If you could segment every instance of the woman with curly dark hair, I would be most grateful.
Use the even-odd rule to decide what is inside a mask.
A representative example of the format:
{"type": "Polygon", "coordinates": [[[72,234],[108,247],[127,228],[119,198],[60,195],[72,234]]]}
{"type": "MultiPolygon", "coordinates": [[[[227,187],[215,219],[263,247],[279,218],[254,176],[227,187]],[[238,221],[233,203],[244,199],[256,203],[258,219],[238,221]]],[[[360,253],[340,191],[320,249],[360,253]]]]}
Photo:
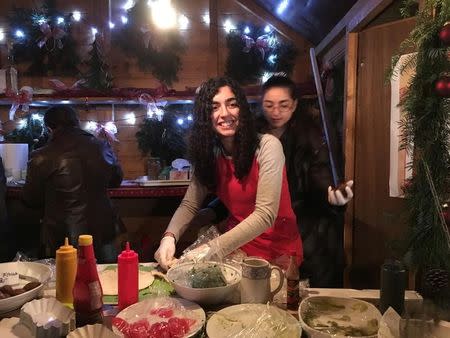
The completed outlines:
{"type": "Polygon", "coordinates": [[[174,258],[176,241],[182,234],[200,208],[208,192],[213,192],[220,198],[230,212],[227,222],[227,231],[198,250],[193,252],[191,256],[206,259],[212,256],[224,257],[238,248],[242,249],[247,255],[256,256],[272,261],[282,256],[295,256],[299,266],[303,256],[302,245],[294,213],[292,209],[284,164],[284,157],[281,144],[277,138],[271,135],[260,135],[256,132],[253,117],[243,91],[235,81],[225,77],[207,80],[201,87],[194,104],[194,119],[189,148],[194,169],[194,176],[183,200],[174,215],[161,241],[160,247],[155,254],[155,258],[166,270],[174,258]]]}

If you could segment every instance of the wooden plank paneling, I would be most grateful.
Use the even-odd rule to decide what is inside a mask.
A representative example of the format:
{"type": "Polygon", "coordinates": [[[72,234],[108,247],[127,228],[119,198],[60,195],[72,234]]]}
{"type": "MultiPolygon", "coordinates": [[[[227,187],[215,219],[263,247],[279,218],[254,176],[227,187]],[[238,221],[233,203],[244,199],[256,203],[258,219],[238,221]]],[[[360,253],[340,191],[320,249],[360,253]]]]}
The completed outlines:
{"type": "MultiPolygon", "coordinates": [[[[345,80],[344,117],[343,121],[344,139],[343,139],[345,159],[344,158],[345,168],[345,180],[354,179],[355,175],[354,165],[355,161],[355,133],[356,115],[357,93],[358,46],[358,33],[349,33],[346,38],[346,47],[347,55],[345,67],[345,80]]],[[[354,205],[354,199],[347,204],[344,226],[344,250],[346,266],[344,273],[344,287],[349,287],[350,283],[349,272],[353,262],[353,247],[354,205]]]]}
{"type": "Polygon", "coordinates": [[[354,247],[352,277],[353,281],[358,282],[354,287],[377,288],[379,280],[379,268],[384,259],[392,255],[388,248],[389,241],[402,238],[407,225],[402,218],[405,206],[403,199],[389,198],[389,158],[390,136],[390,86],[386,86],[385,75],[391,64],[391,58],[410,31],[414,26],[414,19],[408,19],[364,30],[358,36],[358,79],[356,120],[354,136],[355,160],[354,234],[353,241],[354,247]]]}

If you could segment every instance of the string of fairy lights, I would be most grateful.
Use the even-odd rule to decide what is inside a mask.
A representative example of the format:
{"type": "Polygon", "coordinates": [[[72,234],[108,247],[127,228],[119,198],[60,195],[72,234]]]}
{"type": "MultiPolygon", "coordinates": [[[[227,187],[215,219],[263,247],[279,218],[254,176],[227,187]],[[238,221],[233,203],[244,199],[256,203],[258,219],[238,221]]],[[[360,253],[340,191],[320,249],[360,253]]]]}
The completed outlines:
{"type": "MultiPolygon", "coordinates": [[[[152,20],[155,26],[162,30],[177,28],[181,30],[185,30],[189,28],[191,20],[185,15],[177,11],[172,4],[172,0],[148,0],[147,4],[151,12],[152,20]]],[[[123,121],[131,125],[135,124],[137,119],[143,117],[152,118],[156,118],[161,121],[164,111],[155,104],[147,104],[147,112],[145,115],[137,116],[132,112],[125,114],[123,119],[119,120],[114,120],[114,105],[112,109],[112,121],[85,121],[85,130],[92,130],[97,127],[99,123],[105,123],[104,127],[109,129],[112,133],[117,133],[117,128],[114,122],[123,121]]],[[[112,11],[113,5],[113,0],[108,0],[108,17],[107,26],[111,31],[119,26],[117,25],[127,25],[129,21],[127,14],[128,11],[135,6],[136,1],[132,0],[125,0],[120,6],[117,12],[117,2],[114,6],[114,16],[112,11]]],[[[13,43],[18,42],[26,38],[26,30],[16,27],[14,32],[8,32],[4,27],[0,27],[0,43],[4,43],[8,35],[14,39],[13,43]]],[[[225,29],[224,30],[227,34],[237,29],[236,23],[232,20],[232,15],[227,15],[218,27],[225,29]]],[[[75,24],[84,21],[87,14],[77,9],[69,13],[71,18],[75,24]]],[[[281,15],[286,11],[289,6],[290,0],[281,0],[276,9],[276,14],[281,15]]],[[[179,118],[175,121],[180,125],[186,125],[192,121],[192,115],[188,114],[185,118],[179,118]]],[[[36,24],[40,25],[48,22],[48,18],[42,15],[32,17],[36,24]]],[[[211,26],[209,12],[205,12],[201,17],[201,22],[207,26],[211,26]]],[[[93,40],[99,32],[99,28],[91,25],[90,30],[93,40]]],[[[27,119],[20,119],[17,124],[19,129],[27,126],[27,119]]],[[[34,112],[31,116],[32,119],[41,121],[44,117],[40,114],[34,112]]],[[[64,25],[66,19],[62,16],[56,18],[56,25],[64,25]]],[[[266,25],[263,30],[266,34],[270,34],[274,31],[272,26],[266,25]]],[[[268,56],[268,61],[272,63],[276,63],[277,57],[276,53],[268,56]]],[[[246,35],[251,34],[251,28],[247,26],[243,28],[242,33],[246,35]]],[[[262,77],[263,82],[273,74],[268,73],[264,73],[262,77]]],[[[276,37],[273,35],[269,43],[277,44],[276,37]]]]}

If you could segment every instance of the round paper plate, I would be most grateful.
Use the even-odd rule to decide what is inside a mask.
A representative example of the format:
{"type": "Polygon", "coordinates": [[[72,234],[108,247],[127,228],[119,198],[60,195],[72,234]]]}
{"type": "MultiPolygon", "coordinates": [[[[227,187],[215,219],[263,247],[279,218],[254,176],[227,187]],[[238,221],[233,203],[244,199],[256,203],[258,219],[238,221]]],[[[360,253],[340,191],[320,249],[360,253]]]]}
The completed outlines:
{"type": "MultiPolygon", "coordinates": [[[[180,338],[185,338],[195,336],[202,328],[206,320],[206,316],[204,310],[197,304],[181,298],[163,297],[147,298],[139,303],[134,304],[123,310],[113,320],[113,332],[123,336],[119,328],[124,327],[129,328],[140,323],[144,326],[144,330],[150,329],[154,324],[159,325],[168,325],[174,323],[179,324],[181,320],[184,324],[189,322],[189,328],[185,331],[184,335],[180,335],[180,338]]],[[[163,328],[160,326],[159,331],[163,328]]]]}
{"type": "Polygon", "coordinates": [[[241,304],[225,308],[215,313],[207,322],[206,331],[209,338],[235,338],[239,337],[278,338],[299,338],[301,334],[301,328],[299,322],[289,313],[273,305],[259,304],[241,304]]]}

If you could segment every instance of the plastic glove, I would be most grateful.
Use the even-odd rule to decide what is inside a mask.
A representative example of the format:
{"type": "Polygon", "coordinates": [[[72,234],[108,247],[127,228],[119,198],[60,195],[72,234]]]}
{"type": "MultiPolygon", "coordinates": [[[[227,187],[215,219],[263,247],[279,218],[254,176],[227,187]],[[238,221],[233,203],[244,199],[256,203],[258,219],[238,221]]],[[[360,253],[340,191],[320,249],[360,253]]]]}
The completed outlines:
{"type": "Polygon", "coordinates": [[[183,258],[197,262],[202,261],[207,261],[212,259],[216,260],[222,258],[220,257],[217,242],[215,239],[207,243],[199,246],[198,247],[191,250],[185,254],[183,258]]]}
{"type": "Polygon", "coordinates": [[[345,187],[346,196],[341,192],[339,188],[337,189],[333,189],[330,185],[328,188],[328,202],[332,205],[338,206],[342,206],[348,203],[353,197],[353,192],[351,188],[352,188],[353,184],[353,180],[349,180],[351,181],[346,182],[345,187]]]}
{"type": "Polygon", "coordinates": [[[174,256],[176,247],[175,246],[175,239],[170,236],[166,236],[161,239],[160,245],[154,256],[156,260],[163,269],[166,270],[171,266],[173,261],[174,261],[174,256]]]}

